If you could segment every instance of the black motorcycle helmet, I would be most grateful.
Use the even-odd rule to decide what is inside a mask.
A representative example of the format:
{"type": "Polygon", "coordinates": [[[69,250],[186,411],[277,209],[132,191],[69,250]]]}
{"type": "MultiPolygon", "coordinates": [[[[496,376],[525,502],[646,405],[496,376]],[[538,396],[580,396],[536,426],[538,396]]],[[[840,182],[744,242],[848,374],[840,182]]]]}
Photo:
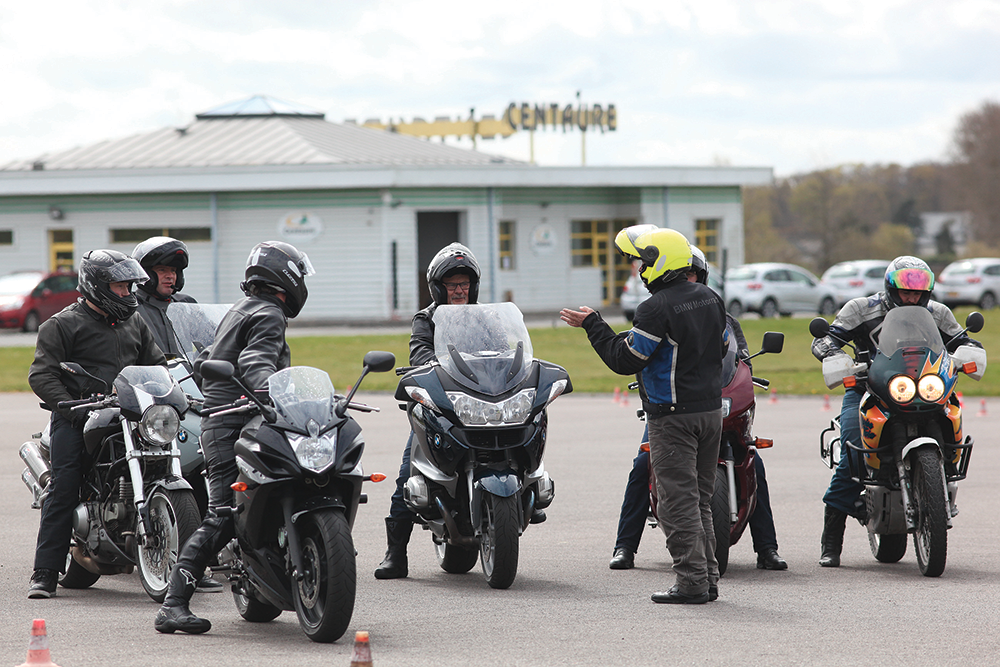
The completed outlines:
{"type": "Polygon", "coordinates": [[[470,279],[468,298],[469,305],[477,303],[481,273],[478,263],[471,251],[466,246],[456,242],[445,247],[437,253],[428,266],[426,277],[429,289],[434,303],[445,306],[448,302],[447,290],[442,281],[446,278],[460,274],[467,275],[470,279]]]}
{"type": "Polygon", "coordinates": [[[891,307],[904,305],[899,294],[899,290],[922,291],[918,304],[926,308],[935,284],[935,277],[933,272],[924,260],[911,256],[900,256],[891,261],[886,270],[884,280],[885,295],[891,307]]]}
{"type": "Polygon", "coordinates": [[[248,296],[252,294],[254,284],[262,284],[286,295],[282,305],[286,317],[293,318],[298,315],[307,300],[308,292],[305,282],[305,276],[314,275],[315,271],[306,254],[299,251],[290,244],[278,241],[261,242],[253,248],[248,258],[245,273],[245,281],[239,286],[248,296]]]}
{"type": "Polygon", "coordinates": [[[78,290],[85,298],[105,312],[113,321],[125,321],[137,310],[138,302],[134,293],[134,283],[147,280],[147,275],[137,260],[115,250],[100,249],[87,252],[80,262],[78,290]],[[128,297],[120,297],[110,290],[109,284],[115,282],[129,282],[129,293],[128,297]]]}
{"type": "Polygon", "coordinates": [[[177,276],[173,289],[175,293],[181,291],[184,285],[183,270],[189,265],[189,255],[187,247],[184,243],[171,237],[157,236],[148,239],[138,244],[132,252],[132,257],[138,261],[149,277],[147,281],[139,285],[140,289],[154,296],[158,296],[158,277],[153,270],[154,266],[160,265],[174,267],[177,276]]]}
{"type": "Polygon", "coordinates": [[[707,261],[703,252],[697,246],[691,245],[692,258],[691,269],[696,274],[696,281],[704,285],[708,285],[708,276],[709,270],[707,261]]]}

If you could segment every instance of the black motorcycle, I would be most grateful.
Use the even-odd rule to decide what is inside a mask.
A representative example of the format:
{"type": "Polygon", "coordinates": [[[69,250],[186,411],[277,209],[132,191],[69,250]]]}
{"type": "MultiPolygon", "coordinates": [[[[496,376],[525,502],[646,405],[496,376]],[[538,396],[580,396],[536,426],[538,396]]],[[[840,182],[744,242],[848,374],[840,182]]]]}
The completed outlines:
{"type": "Polygon", "coordinates": [[[531,342],[521,313],[513,303],[439,306],[434,313],[436,361],[427,366],[396,369],[402,377],[394,397],[405,404],[413,433],[410,476],[403,490],[405,503],[431,533],[440,567],[449,573],[466,573],[480,560],[487,582],[492,588],[507,589],[516,578],[520,536],[527,527],[534,510],[546,508],[553,500],[555,487],[542,462],[547,433],[547,406],[560,395],[572,391],[570,379],[563,367],[533,358],[531,342]]]}
{"type": "Polygon", "coordinates": [[[367,373],[390,371],[396,360],[389,352],[370,352],[365,355],[362,375],[347,396],[336,395],[327,372],[307,367],[291,367],[273,374],[268,381],[269,405],[234,375],[233,365],[225,361],[204,361],[199,370],[205,378],[216,380],[233,379],[245,392],[245,397],[230,405],[207,409],[202,412],[217,415],[253,411],[258,413],[244,428],[235,446],[238,474],[233,508],[222,508],[235,515],[236,538],[219,554],[220,567],[213,566],[213,572],[228,572],[238,613],[249,622],[270,622],[284,610],[294,610],[305,634],[315,642],[333,642],[345,634],[353,613],[356,588],[356,556],[351,532],[359,504],[368,500],[361,490],[363,481],[381,481],[385,475],[364,475],[361,464],[364,442],[359,424],[346,414],[348,409],[371,412],[379,409],[350,400],[367,373]]]}
{"type": "MultiPolygon", "coordinates": [[[[137,565],[143,587],[150,597],[160,603],[165,597],[169,575],[181,547],[200,525],[201,516],[190,484],[181,477],[180,454],[174,442],[189,401],[167,369],[160,366],[130,366],[123,369],[114,381],[114,393],[95,394],[91,398],[61,402],[58,407],[90,412],[83,430],[87,461],[80,503],[74,512],[72,541],[64,574],[58,580],[66,588],[88,588],[103,575],[131,573],[137,565]]],[[[32,507],[40,508],[49,489],[50,472],[48,428],[21,446],[20,455],[27,465],[21,477],[33,495],[32,507]]],[[[103,381],[74,363],[61,363],[61,371],[103,385],[103,381]]]]}

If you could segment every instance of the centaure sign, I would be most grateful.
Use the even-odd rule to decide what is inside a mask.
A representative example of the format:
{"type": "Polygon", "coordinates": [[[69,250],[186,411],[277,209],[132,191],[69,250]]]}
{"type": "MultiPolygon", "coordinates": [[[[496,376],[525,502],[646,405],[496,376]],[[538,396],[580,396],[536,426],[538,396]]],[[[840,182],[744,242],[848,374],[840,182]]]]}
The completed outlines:
{"type": "Polygon", "coordinates": [[[510,102],[504,114],[504,119],[512,128],[526,130],[546,129],[550,127],[555,130],[561,127],[564,132],[576,128],[582,131],[617,131],[617,110],[614,104],[601,105],[569,104],[564,106],[554,103],[533,104],[525,102],[510,102]]]}

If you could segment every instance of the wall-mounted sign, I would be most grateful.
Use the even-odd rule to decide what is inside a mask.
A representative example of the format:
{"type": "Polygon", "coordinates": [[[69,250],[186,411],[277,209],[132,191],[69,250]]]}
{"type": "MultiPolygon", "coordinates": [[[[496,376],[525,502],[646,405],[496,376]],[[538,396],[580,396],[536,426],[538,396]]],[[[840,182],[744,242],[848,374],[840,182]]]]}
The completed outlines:
{"type": "Polygon", "coordinates": [[[549,225],[544,223],[534,228],[530,236],[529,243],[532,250],[536,255],[545,255],[549,254],[554,250],[556,242],[556,235],[554,229],[549,225]]]}
{"type": "Polygon", "coordinates": [[[590,130],[617,131],[617,110],[614,104],[603,106],[599,104],[588,105],[584,104],[562,106],[554,103],[531,104],[526,102],[519,103],[511,102],[504,113],[504,118],[513,128],[525,130],[546,129],[550,127],[554,130],[561,127],[563,132],[576,128],[584,132],[590,130]]]}
{"type": "Polygon", "coordinates": [[[305,212],[297,212],[288,214],[278,221],[278,233],[281,238],[289,243],[306,242],[314,240],[322,233],[323,227],[321,219],[316,215],[305,212]]]}

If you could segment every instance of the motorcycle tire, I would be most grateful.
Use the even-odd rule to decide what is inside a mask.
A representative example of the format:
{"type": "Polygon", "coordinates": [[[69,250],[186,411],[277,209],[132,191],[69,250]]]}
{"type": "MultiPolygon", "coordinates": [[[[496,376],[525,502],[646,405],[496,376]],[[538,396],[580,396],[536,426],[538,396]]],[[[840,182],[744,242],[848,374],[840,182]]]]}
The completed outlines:
{"type": "Polygon", "coordinates": [[[282,609],[254,597],[250,594],[244,594],[241,590],[246,590],[250,587],[245,580],[241,580],[238,586],[234,583],[232,592],[237,611],[244,620],[255,623],[269,622],[277,617],[282,613],[282,609]]]}
{"type": "Polygon", "coordinates": [[[724,575],[728,567],[729,554],[731,543],[731,528],[729,500],[729,482],[725,468],[719,466],[716,470],[716,480],[712,500],[713,525],[716,542],[715,556],[718,563],[720,577],[724,575]]]}
{"type": "Polygon", "coordinates": [[[68,554],[65,574],[61,575],[57,582],[66,589],[83,589],[88,588],[98,581],[102,575],[91,572],[78,563],[72,556],[72,554],[68,554]]]}
{"type": "Polygon", "coordinates": [[[500,497],[485,492],[483,500],[483,520],[480,553],[481,566],[487,582],[492,589],[505,589],[511,586],[516,576],[519,553],[519,527],[520,508],[516,497],[500,497]]]}
{"type": "Polygon", "coordinates": [[[479,559],[480,555],[479,549],[471,548],[465,548],[460,546],[434,542],[435,550],[439,566],[446,572],[454,574],[463,574],[468,572],[475,566],[479,559]]]}
{"type": "Polygon", "coordinates": [[[913,500],[917,509],[917,529],[913,535],[914,545],[921,574],[928,577],[936,577],[941,575],[945,568],[947,553],[948,502],[944,495],[945,484],[943,467],[940,457],[936,451],[930,448],[923,448],[917,451],[912,467],[913,483],[913,500]]]}
{"type": "Polygon", "coordinates": [[[299,531],[303,565],[302,579],[292,583],[293,602],[302,630],[314,642],[326,643],[336,641],[346,632],[353,614],[356,592],[356,566],[355,551],[348,521],[342,512],[330,509],[322,509],[302,516],[299,531]]]}
{"type": "Polygon", "coordinates": [[[908,538],[907,534],[894,534],[888,535],[875,533],[869,530],[868,534],[870,547],[873,555],[877,561],[884,563],[895,563],[902,559],[906,552],[908,538]]]}
{"type": "Polygon", "coordinates": [[[153,533],[149,536],[150,546],[137,545],[136,556],[141,583],[147,594],[156,602],[162,603],[166,595],[170,574],[182,548],[201,523],[201,516],[193,493],[186,489],[167,490],[157,489],[152,493],[147,504],[153,533]]]}

